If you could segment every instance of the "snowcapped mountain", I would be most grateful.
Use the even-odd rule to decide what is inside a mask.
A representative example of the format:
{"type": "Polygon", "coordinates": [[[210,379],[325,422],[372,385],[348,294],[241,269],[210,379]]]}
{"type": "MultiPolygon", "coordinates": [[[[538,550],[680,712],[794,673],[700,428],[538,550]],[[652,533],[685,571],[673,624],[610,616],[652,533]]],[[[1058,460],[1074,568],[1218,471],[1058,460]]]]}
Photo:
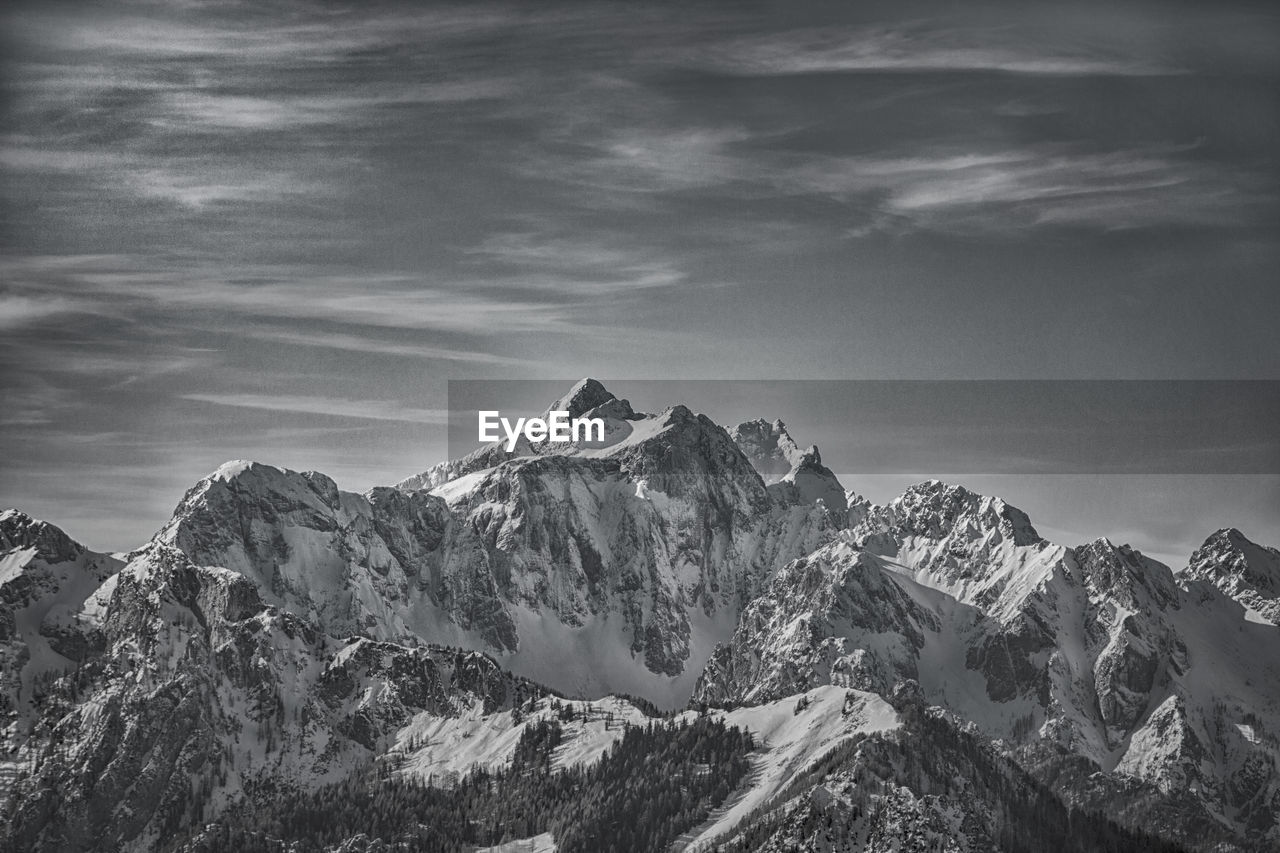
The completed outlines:
{"type": "Polygon", "coordinates": [[[1280,550],[1255,544],[1249,540],[1238,530],[1231,528],[1219,530],[1206,539],[1203,545],[1193,553],[1183,573],[1185,577],[1208,581],[1248,609],[1247,618],[1266,621],[1280,626],[1280,550]]]}
{"type": "MultiPolygon", "coordinates": [[[[375,489],[366,495],[342,493],[328,477],[251,463],[229,463],[191,489],[156,540],[179,549],[197,564],[223,566],[252,579],[268,602],[314,620],[324,631],[402,642],[434,642],[493,652],[512,670],[574,695],[620,691],[645,695],[667,708],[684,704],[710,650],[732,632],[738,612],[785,561],[813,549],[843,524],[843,491],[834,512],[807,499],[795,486],[776,492],[766,486],[723,428],[679,405],[658,414],[639,414],[589,379],[553,405],[607,421],[605,441],[580,445],[527,445],[511,456],[489,447],[417,480],[438,483],[425,491],[404,487],[375,489]]],[[[798,472],[809,475],[816,448],[799,459],[798,472]]]]}
{"type": "MultiPolygon", "coordinates": [[[[779,421],[754,420],[727,430],[682,405],[646,414],[586,379],[548,407],[606,421],[603,441],[488,447],[365,495],[342,491],[328,476],[249,462],[229,462],[193,486],[155,537],[128,555],[94,554],[52,526],[11,509],[0,515],[0,793],[6,850],[239,850],[225,831],[251,808],[264,850],[314,849],[268,840],[290,823],[275,813],[281,793],[314,815],[359,791],[447,811],[448,796],[476,805],[481,789],[520,801],[532,764],[554,790],[589,790],[592,804],[618,796],[634,781],[636,742],[684,744],[665,759],[684,783],[721,773],[738,780],[677,809],[664,797],[623,808],[668,829],[663,849],[872,851],[1029,849],[1248,850],[1280,845],[1280,554],[1228,529],[1210,535],[1182,573],[1105,538],[1074,547],[1047,542],[1017,507],[959,486],[929,480],[878,506],[843,488],[814,447],[802,448],[779,421]],[[751,733],[752,751],[743,758],[718,734],[725,726],[751,733]]],[[[442,849],[485,849],[496,840],[556,849],[541,791],[530,808],[496,807],[513,828],[460,828],[442,849]]],[[[325,850],[386,850],[387,837],[342,832],[325,850]]],[[[591,849],[588,833],[565,849],[591,849]]]]}
{"type": "MultiPolygon", "coordinates": [[[[35,694],[55,678],[75,669],[100,648],[103,641],[93,621],[79,616],[87,601],[120,570],[124,562],[115,556],[92,552],[52,525],[11,509],[0,513],[0,721],[6,743],[11,745],[27,739],[35,722],[35,694]]],[[[0,757],[0,799],[12,776],[0,757]]]]}
{"type": "Polygon", "coordinates": [[[1169,568],[1129,548],[1102,540],[1069,549],[1042,540],[1023,513],[999,500],[933,481],[913,487],[832,544],[783,568],[767,592],[745,609],[733,640],[713,654],[694,697],[718,703],[766,700],[823,684],[847,685],[884,693],[903,678],[918,681],[927,700],[952,711],[987,736],[1014,746],[1031,744],[1081,758],[1100,771],[1135,780],[1165,794],[1195,790],[1201,817],[1227,826],[1245,824],[1280,840],[1280,779],[1275,735],[1280,717],[1280,632],[1247,619],[1245,610],[1207,582],[1187,579],[1180,585],[1169,568]]]}
{"type": "Polygon", "coordinates": [[[156,542],[140,550],[81,605],[73,617],[101,637],[101,646],[70,675],[42,685],[31,706],[35,713],[30,736],[10,742],[21,758],[22,775],[10,816],[15,849],[103,849],[151,847],[184,823],[218,812],[258,784],[279,782],[312,784],[345,777],[386,749],[397,729],[421,711],[444,717],[476,712],[494,713],[545,691],[503,671],[492,659],[478,653],[424,646],[411,648],[359,638],[343,640],[323,634],[312,622],[264,603],[253,580],[231,569],[195,565],[177,549],[156,542]]]}

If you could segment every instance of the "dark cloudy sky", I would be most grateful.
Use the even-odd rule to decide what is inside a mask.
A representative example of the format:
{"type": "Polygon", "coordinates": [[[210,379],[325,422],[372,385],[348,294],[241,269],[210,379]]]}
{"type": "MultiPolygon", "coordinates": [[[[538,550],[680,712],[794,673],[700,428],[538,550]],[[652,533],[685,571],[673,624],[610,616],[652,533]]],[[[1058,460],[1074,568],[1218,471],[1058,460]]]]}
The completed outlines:
{"type": "MultiPolygon", "coordinates": [[[[8,5],[3,13],[0,269],[0,500],[60,523],[98,548],[136,545],[163,522],[187,485],[228,457],[325,470],[350,489],[401,478],[444,453],[445,381],[461,377],[1280,379],[1280,232],[1280,24],[1274,4],[1192,3],[776,3],[397,4],[129,3],[8,5]]],[[[1114,525],[1149,547],[1175,493],[1181,544],[1202,537],[1201,518],[1236,512],[1250,536],[1280,540],[1280,489],[1280,478],[1160,480],[1153,491],[1107,479],[1114,525]]],[[[1026,484],[1021,503],[1062,505],[1062,527],[1096,535],[1085,482],[1072,488],[1026,484]]]]}

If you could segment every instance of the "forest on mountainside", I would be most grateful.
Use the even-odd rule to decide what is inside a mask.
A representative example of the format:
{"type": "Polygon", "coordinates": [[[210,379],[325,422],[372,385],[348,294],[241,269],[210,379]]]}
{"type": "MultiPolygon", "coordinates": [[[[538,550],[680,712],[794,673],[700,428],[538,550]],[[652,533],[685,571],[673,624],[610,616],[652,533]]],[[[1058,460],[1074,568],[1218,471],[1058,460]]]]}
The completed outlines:
{"type": "Polygon", "coordinates": [[[248,798],[259,805],[230,810],[220,821],[175,842],[169,849],[189,853],[299,853],[347,844],[343,850],[428,850],[451,853],[551,832],[561,853],[623,853],[663,849],[681,833],[701,822],[747,775],[753,742],[751,734],[704,715],[677,727],[659,724],[629,727],[595,766],[553,769],[553,756],[563,734],[558,722],[544,720],[529,725],[520,738],[509,767],[496,773],[477,768],[451,789],[427,787],[421,780],[394,776],[384,768],[314,790],[259,790],[248,798]]]}

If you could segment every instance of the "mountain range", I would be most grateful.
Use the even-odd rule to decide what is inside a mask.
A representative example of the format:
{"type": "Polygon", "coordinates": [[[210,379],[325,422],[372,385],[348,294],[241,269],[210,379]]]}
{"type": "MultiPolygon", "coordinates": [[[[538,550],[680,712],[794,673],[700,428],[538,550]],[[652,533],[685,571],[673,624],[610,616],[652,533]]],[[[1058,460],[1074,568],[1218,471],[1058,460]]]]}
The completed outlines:
{"type": "Polygon", "coordinates": [[[94,553],[53,525],[12,509],[0,514],[0,794],[6,850],[555,850],[588,849],[926,851],[1127,849],[1241,851],[1280,848],[1280,553],[1232,529],[1213,531],[1177,570],[1115,542],[1049,543],[1017,507],[951,483],[921,482],[882,506],[845,489],[814,447],[798,445],[780,420],[758,419],[727,429],[683,405],[644,414],[587,378],[548,407],[606,421],[602,443],[490,445],[364,495],[342,491],[327,475],[231,461],[192,486],[154,538],[125,554],[94,553]],[[420,816],[463,802],[479,817],[424,847],[402,828],[373,832],[336,823],[322,842],[303,833],[364,794],[420,816]],[[572,782],[577,803],[637,803],[619,811],[648,828],[609,843],[584,833],[596,811],[557,824],[553,793],[572,782]],[[634,756],[665,756],[689,802],[644,788],[634,756]],[[508,793],[504,806],[483,798],[495,787],[508,793]],[[722,766],[721,786],[696,782],[722,766]],[[513,817],[520,802],[552,798],[513,817]]]}

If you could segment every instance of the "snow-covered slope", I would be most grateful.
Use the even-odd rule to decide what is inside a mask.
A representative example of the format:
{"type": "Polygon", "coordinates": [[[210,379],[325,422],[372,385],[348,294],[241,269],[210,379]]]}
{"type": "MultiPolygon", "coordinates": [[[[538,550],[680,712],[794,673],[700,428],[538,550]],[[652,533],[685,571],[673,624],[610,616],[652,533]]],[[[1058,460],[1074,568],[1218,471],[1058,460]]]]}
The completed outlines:
{"type": "Polygon", "coordinates": [[[1106,850],[1171,850],[1141,833],[1119,827],[1093,812],[1074,811],[1052,791],[946,711],[925,705],[914,682],[904,682],[887,698],[896,712],[897,725],[847,740],[815,763],[784,791],[728,831],[716,837],[714,845],[692,848],[727,853],[793,853],[800,850],[827,853],[972,853],[1000,850],[1060,851],[1064,853],[1095,853],[1106,850]]]}
{"type": "MultiPolygon", "coordinates": [[[[553,762],[559,768],[595,763],[622,736],[626,727],[655,722],[625,699],[610,697],[601,700],[579,701],[546,698],[532,701],[518,713],[483,714],[480,709],[453,718],[422,712],[396,734],[396,744],[384,760],[399,776],[416,778],[435,785],[447,785],[476,766],[496,771],[509,765],[523,731],[543,720],[556,720],[564,732],[553,762]]],[[[759,746],[748,782],[702,825],[682,838],[682,845],[695,845],[728,833],[751,814],[789,788],[821,758],[858,735],[890,730],[898,726],[897,715],[883,698],[860,691],[825,686],[756,706],[709,712],[729,725],[751,732],[759,746]]],[[[692,718],[694,711],[657,721],[658,725],[678,725],[692,718]]]]}

